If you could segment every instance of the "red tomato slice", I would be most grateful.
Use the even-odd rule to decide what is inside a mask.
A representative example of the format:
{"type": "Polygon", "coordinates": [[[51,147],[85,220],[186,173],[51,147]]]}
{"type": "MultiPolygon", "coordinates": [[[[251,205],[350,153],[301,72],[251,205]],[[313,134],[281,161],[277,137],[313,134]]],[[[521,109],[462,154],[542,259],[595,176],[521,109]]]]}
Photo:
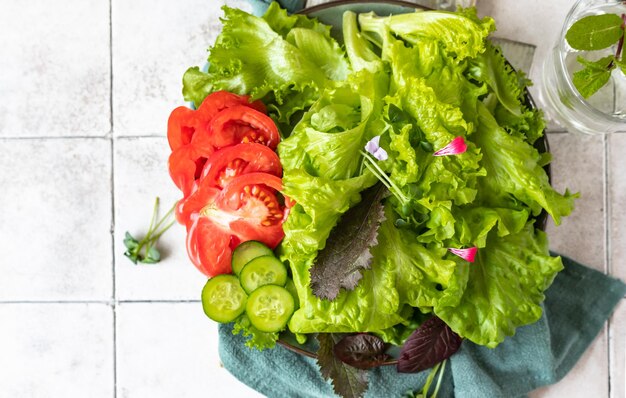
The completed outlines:
{"type": "Polygon", "coordinates": [[[240,175],[255,172],[265,172],[280,177],[282,174],[282,167],[279,159],[276,153],[268,147],[257,143],[239,144],[224,148],[217,151],[212,155],[206,164],[202,172],[202,178],[204,183],[223,188],[234,178],[240,175]]]}
{"type": "Polygon", "coordinates": [[[173,110],[169,117],[167,135],[169,145],[172,150],[174,150],[190,143],[195,133],[201,126],[200,121],[194,111],[186,107],[181,106],[173,110]]]}
{"type": "Polygon", "coordinates": [[[229,227],[233,234],[239,237],[242,241],[257,240],[262,242],[274,249],[284,236],[282,224],[288,212],[284,204],[279,201],[275,191],[282,189],[281,178],[265,173],[248,173],[235,178],[223,189],[220,195],[216,200],[217,207],[225,216],[221,224],[229,227]]]}
{"type": "Polygon", "coordinates": [[[225,231],[206,217],[195,217],[190,226],[187,237],[187,248],[188,254],[193,264],[204,274],[209,277],[232,272],[231,264],[232,250],[230,246],[231,240],[231,234],[225,231]]]}
{"type": "Polygon", "coordinates": [[[238,105],[223,110],[216,115],[209,124],[209,138],[214,147],[220,148],[239,143],[259,143],[275,149],[278,144],[280,137],[278,130],[272,119],[266,115],[249,107],[238,105]]]}
{"type": "MultiPolygon", "coordinates": [[[[248,173],[233,179],[223,190],[218,201],[223,205],[231,209],[235,210],[240,208],[251,194],[251,190],[253,186],[260,186],[264,185],[277,191],[282,190],[282,183],[281,178],[265,173],[248,173]]],[[[252,195],[255,196],[256,192],[252,195]]]]}
{"type": "Polygon", "coordinates": [[[183,193],[185,198],[192,193],[195,188],[196,181],[201,175],[207,159],[213,152],[213,148],[208,148],[204,150],[200,150],[190,145],[185,145],[174,150],[170,155],[168,162],[169,173],[174,183],[183,193]]]}
{"type": "Polygon", "coordinates": [[[269,174],[256,172],[235,177],[223,190],[215,187],[208,187],[203,182],[182,207],[191,212],[187,220],[188,233],[187,246],[189,257],[199,270],[209,276],[231,272],[230,261],[234,247],[243,241],[254,240],[260,241],[272,248],[276,247],[284,236],[282,224],[287,213],[285,206],[278,199],[275,190],[281,188],[280,178],[269,174]]]}
{"type": "Polygon", "coordinates": [[[220,188],[200,184],[194,192],[189,196],[179,201],[176,206],[175,211],[176,218],[179,223],[187,226],[187,229],[189,229],[191,219],[193,214],[199,213],[207,206],[215,203],[216,199],[221,192],[220,188]]]}
{"type": "Polygon", "coordinates": [[[247,106],[265,114],[266,109],[263,103],[258,100],[250,103],[250,97],[246,95],[242,96],[226,91],[218,91],[213,93],[212,93],[206,97],[198,108],[198,112],[203,120],[210,121],[218,113],[224,109],[239,105],[247,106]]]}
{"type": "Polygon", "coordinates": [[[200,144],[203,142],[202,137],[208,137],[208,125],[215,116],[221,111],[227,108],[237,106],[245,106],[261,112],[266,112],[265,106],[259,101],[249,102],[249,96],[241,96],[225,91],[219,91],[208,95],[196,111],[183,106],[174,109],[170,115],[168,122],[168,141],[171,149],[174,150],[180,147],[191,143],[193,137],[197,135],[196,140],[200,144]]]}
{"type": "Polygon", "coordinates": [[[186,197],[193,187],[193,180],[198,178],[206,160],[216,149],[210,138],[209,123],[222,111],[230,107],[242,107],[253,112],[265,111],[264,105],[259,101],[249,103],[249,96],[241,96],[225,91],[218,91],[207,96],[197,111],[184,107],[179,107],[173,110],[168,120],[168,130],[167,135],[170,148],[177,154],[172,153],[169,164],[170,174],[175,183],[183,192],[186,197]],[[196,165],[195,169],[191,166],[192,162],[196,165]]]}
{"type": "MultiPolygon", "coordinates": [[[[197,187],[192,184],[191,189],[192,194],[182,199],[177,206],[176,213],[178,221],[182,224],[186,224],[191,214],[199,211],[208,203],[214,201],[216,194],[232,180],[239,175],[256,172],[268,173],[277,176],[281,176],[282,168],[278,156],[269,148],[260,144],[239,144],[216,151],[211,155],[205,165],[197,187]]],[[[181,162],[181,168],[186,165],[185,175],[189,176],[198,169],[190,162],[181,162]]],[[[190,179],[179,175],[178,179],[182,183],[189,183],[190,179]]]]}

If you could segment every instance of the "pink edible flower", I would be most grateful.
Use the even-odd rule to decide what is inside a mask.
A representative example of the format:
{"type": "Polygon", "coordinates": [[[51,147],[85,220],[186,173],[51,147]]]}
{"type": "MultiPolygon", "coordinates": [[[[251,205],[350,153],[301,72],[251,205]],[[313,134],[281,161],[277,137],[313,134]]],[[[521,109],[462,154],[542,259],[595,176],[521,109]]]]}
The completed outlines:
{"type": "Polygon", "coordinates": [[[463,153],[467,151],[467,146],[465,142],[463,137],[460,136],[455,138],[448,144],[443,148],[437,151],[432,155],[436,156],[440,156],[455,155],[463,153]]]}
{"type": "Polygon", "coordinates": [[[449,251],[454,254],[471,263],[473,263],[478,249],[477,247],[470,247],[472,248],[462,249],[448,248],[448,252],[449,251]]]}
{"type": "Polygon", "coordinates": [[[386,151],[380,146],[380,135],[374,137],[366,144],[364,149],[380,161],[388,160],[388,155],[386,151]]]}

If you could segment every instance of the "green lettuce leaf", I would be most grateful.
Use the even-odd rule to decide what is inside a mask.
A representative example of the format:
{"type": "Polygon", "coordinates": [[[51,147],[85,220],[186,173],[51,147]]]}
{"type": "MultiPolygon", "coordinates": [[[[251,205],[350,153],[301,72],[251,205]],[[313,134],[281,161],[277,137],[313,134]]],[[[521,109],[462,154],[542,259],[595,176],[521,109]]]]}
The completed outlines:
{"type": "Polygon", "coordinates": [[[486,51],[475,58],[470,60],[467,72],[469,77],[480,82],[486,83],[496,96],[503,107],[516,116],[521,116],[524,109],[525,96],[524,85],[519,83],[526,81],[520,78],[516,72],[504,57],[501,50],[488,41],[486,43],[486,51]]]}
{"type": "Polygon", "coordinates": [[[548,250],[548,243],[545,233],[534,229],[532,223],[528,223],[521,231],[501,237],[492,231],[488,236],[486,246],[478,251],[476,261],[469,265],[469,276],[466,288],[458,305],[450,306],[440,303],[434,307],[434,313],[451,327],[455,332],[477,344],[493,348],[503,341],[506,336],[513,335],[517,327],[535,322],[541,317],[542,311],[540,304],[545,299],[544,292],[551,284],[555,276],[563,267],[560,257],[551,257],[548,250]]]}
{"type": "Polygon", "coordinates": [[[373,51],[372,44],[367,40],[363,36],[359,30],[357,22],[357,17],[355,13],[351,11],[346,11],[343,15],[343,37],[346,50],[350,63],[354,71],[366,70],[372,73],[380,72],[384,69],[384,65],[380,57],[373,51]]]}
{"type": "Polygon", "coordinates": [[[210,92],[221,90],[250,95],[255,99],[263,98],[275,118],[284,124],[288,124],[292,115],[312,104],[321,90],[333,79],[342,79],[346,76],[349,66],[338,45],[330,36],[330,29],[303,16],[290,17],[274,2],[263,18],[256,17],[238,9],[224,7],[223,30],[210,50],[208,73],[203,73],[196,67],[188,69],[183,78],[183,94],[186,100],[192,101],[197,107],[210,92]]]}
{"type": "Polygon", "coordinates": [[[235,321],[232,333],[235,335],[240,334],[247,338],[245,344],[247,347],[256,349],[262,351],[265,349],[269,349],[274,348],[279,337],[278,333],[263,332],[254,327],[247,316],[244,314],[235,321]]]}
{"type": "Polygon", "coordinates": [[[466,58],[475,56],[484,50],[484,40],[495,28],[492,18],[485,18],[481,20],[475,17],[475,12],[470,9],[465,14],[440,11],[418,12],[394,15],[387,17],[380,17],[372,13],[358,15],[358,20],[362,31],[376,34],[383,39],[386,35],[388,30],[393,34],[400,37],[405,41],[413,45],[425,40],[434,39],[440,42],[448,55],[460,62],[466,58]]]}
{"type": "Polygon", "coordinates": [[[301,120],[294,128],[289,138],[280,143],[278,150],[284,169],[303,169],[312,175],[337,180],[350,178],[357,175],[361,167],[361,152],[367,140],[379,131],[381,123],[382,98],[386,92],[386,79],[365,70],[351,76],[344,84],[324,90],[321,96],[303,116],[301,120]]]}
{"type": "Polygon", "coordinates": [[[560,224],[561,217],[569,215],[573,209],[573,203],[577,195],[573,195],[566,191],[564,195],[559,194],[551,187],[547,174],[542,167],[543,161],[542,157],[537,150],[519,136],[509,134],[500,127],[484,105],[479,104],[479,116],[480,122],[477,133],[472,137],[483,153],[483,165],[487,171],[487,176],[481,179],[481,199],[483,203],[491,207],[498,207],[521,208],[515,201],[520,201],[529,207],[534,215],[538,215],[543,207],[551,215],[557,225],[560,224]]]}

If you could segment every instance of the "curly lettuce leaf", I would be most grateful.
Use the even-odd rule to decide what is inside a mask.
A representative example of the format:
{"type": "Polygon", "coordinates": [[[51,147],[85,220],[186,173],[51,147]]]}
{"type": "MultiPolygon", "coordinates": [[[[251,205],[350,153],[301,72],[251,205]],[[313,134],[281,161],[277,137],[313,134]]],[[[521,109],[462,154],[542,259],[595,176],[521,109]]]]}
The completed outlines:
{"type": "Polygon", "coordinates": [[[288,123],[293,114],[310,106],[323,88],[333,79],[342,79],[346,76],[349,66],[337,43],[332,39],[328,28],[303,16],[290,17],[277,4],[273,3],[263,18],[256,17],[237,9],[224,7],[223,29],[210,51],[208,73],[203,73],[196,67],[188,69],[183,78],[183,94],[186,100],[194,102],[197,107],[210,92],[221,90],[250,95],[255,99],[263,98],[275,117],[282,123],[288,123]]]}
{"type": "Polygon", "coordinates": [[[409,230],[396,228],[393,222],[395,216],[391,207],[387,205],[385,211],[387,219],[380,226],[378,236],[379,243],[371,249],[374,259],[370,269],[363,272],[363,277],[357,287],[351,291],[342,291],[333,301],[321,300],[313,295],[309,287],[310,279],[307,271],[315,259],[315,253],[311,253],[308,259],[302,262],[303,256],[292,256],[288,251],[283,254],[291,263],[302,306],[293,316],[289,323],[290,330],[300,333],[325,332],[344,332],[367,331],[392,336],[396,335],[390,328],[398,324],[406,324],[413,315],[412,307],[418,307],[426,312],[430,312],[436,303],[457,304],[467,281],[467,264],[458,259],[444,259],[447,249],[439,247],[427,247],[417,242],[417,235],[409,230]]]}
{"type": "Polygon", "coordinates": [[[489,234],[486,246],[478,251],[476,261],[469,266],[469,277],[466,288],[457,306],[450,306],[440,303],[434,307],[435,314],[461,336],[481,345],[493,348],[503,341],[506,336],[513,335],[517,327],[535,322],[541,317],[542,311],[540,304],[545,299],[544,292],[551,284],[555,276],[563,267],[560,257],[551,257],[548,250],[548,241],[545,233],[534,229],[532,223],[528,223],[521,231],[501,237],[493,232],[489,234]]]}
{"type": "Polygon", "coordinates": [[[360,201],[360,192],[376,183],[375,177],[368,173],[347,180],[335,181],[327,178],[313,176],[301,169],[290,170],[285,168],[283,179],[283,193],[297,203],[290,211],[289,216],[284,224],[285,237],[282,242],[281,247],[291,256],[296,257],[301,255],[304,257],[309,256],[324,247],[325,242],[333,228],[343,213],[360,201]]]}
{"type": "Polygon", "coordinates": [[[513,114],[500,104],[498,104],[493,113],[499,125],[511,134],[517,134],[523,136],[532,144],[543,136],[546,127],[546,123],[543,116],[543,112],[539,109],[524,110],[520,117],[513,114]]]}
{"type": "Polygon", "coordinates": [[[465,14],[440,11],[417,11],[413,13],[399,14],[386,17],[381,17],[371,13],[359,15],[358,21],[362,31],[375,34],[382,38],[386,36],[387,30],[410,44],[415,45],[421,41],[432,39],[439,41],[448,55],[460,62],[469,57],[474,57],[484,50],[483,43],[485,39],[495,28],[495,24],[491,18],[485,18],[481,20],[475,17],[475,12],[470,9],[465,14]]]}
{"type": "Polygon", "coordinates": [[[482,248],[486,246],[488,234],[495,228],[499,237],[519,232],[525,225],[529,217],[529,211],[525,209],[519,210],[504,208],[472,207],[455,207],[451,209],[441,206],[432,211],[426,225],[428,230],[420,235],[418,240],[425,244],[439,244],[445,247],[475,247],[482,248]]]}
{"type": "Polygon", "coordinates": [[[302,169],[285,169],[283,180],[285,194],[297,202],[284,225],[285,235],[279,250],[282,259],[289,262],[301,307],[295,312],[290,321],[290,331],[297,333],[328,332],[348,332],[358,330],[382,330],[402,322],[412,314],[412,308],[400,309],[396,300],[386,293],[395,284],[395,278],[383,270],[375,272],[365,272],[361,281],[354,291],[341,293],[334,301],[322,300],[314,295],[310,287],[310,270],[319,250],[323,249],[333,227],[346,211],[360,201],[360,192],[375,183],[376,179],[368,173],[350,179],[338,180],[312,176],[302,169]],[[372,286],[376,292],[371,294],[372,286]]]}
{"type": "Polygon", "coordinates": [[[373,51],[372,44],[366,39],[363,36],[359,30],[357,22],[357,15],[351,11],[346,11],[343,15],[343,21],[342,25],[344,42],[347,54],[351,65],[354,71],[366,70],[372,73],[380,72],[384,69],[384,65],[380,57],[373,51]]]}
{"type": "Polygon", "coordinates": [[[293,14],[289,15],[286,10],[285,10],[280,7],[278,2],[272,2],[262,17],[273,30],[284,38],[286,39],[292,29],[302,28],[311,30],[321,34],[328,38],[330,37],[331,27],[321,23],[316,19],[307,17],[306,15],[298,14],[293,14]]]}
{"type": "Polygon", "coordinates": [[[486,41],[486,51],[469,61],[469,66],[466,71],[469,77],[477,81],[485,83],[489,86],[490,90],[495,93],[501,105],[514,115],[518,117],[522,115],[525,92],[525,88],[516,72],[504,57],[501,50],[489,41],[486,41]]]}
{"type": "MultiPolygon", "coordinates": [[[[441,203],[451,201],[458,205],[466,204],[473,201],[477,193],[477,178],[486,174],[480,163],[481,155],[480,151],[473,143],[468,143],[468,148],[465,153],[454,156],[435,157],[428,153],[422,152],[417,163],[422,172],[418,177],[417,188],[420,193],[418,203],[431,211],[441,203]]],[[[388,98],[388,103],[394,101],[398,106],[412,117],[423,136],[435,150],[442,148],[457,136],[465,136],[473,131],[473,125],[466,122],[460,109],[452,105],[439,101],[434,90],[426,84],[425,80],[420,78],[409,78],[407,86],[401,87],[396,94],[396,99],[388,98]]]]}
{"type": "Polygon", "coordinates": [[[278,333],[263,332],[254,327],[251,323],[248,317],[244,314],[235,321],[232,333],[235,335],[240,334],[247,338],[245,344],[248,348],[254,348],[260,351],[268,349],[274,348],[279,337],[278,333]]]}
{"type": "Polygon", "coordinates": [[[280,143],[278,150],[284,169],[303,169],[312,175],[337,180],[350,178],[358,174],[361,166],[361,152],[368,138],[379,132],[381,120],[382,98],[386,92],[387,78],[365,71],[351,75],[349,80],[338,86],[326,89],[319,98],[303,116],[299,123],[294,128],[289,138],[280,143]]]}
{"type": "Polygon", "coordinates": [[[577,195],[570,194],[568,190],[562,195],[555,191],[550,184],[547,174],[542,167],[543,159],[539,152],[521,137],[516,135],[510,135],[498,125],[495,119],[484,105],[480,104],[478,109],[480,123],[477,131],[473,137],[476,144],[480,147],[483,154],[483,165],[487,172],[487,177],[481,179],[481,201],[491,207],[498,207],[521,208],[515,201],[520,201],[529,207],[534,215],[538,215],[543,207],[559,226],[561,217],[569,215],[573,209],[574,201],[577,195]]]}
{"type": "Polygon", "coordinates": [[[409,229],[397,228],[393,222],[395,215],[391,207],[387,206],[385,210],[387,220],[381,226],[379,230],[379,244],[371,250],[374,255],[374,265],[386,270],[390,270],[395,278],[395,287],[387,294],[397,294],[400,307],[406,304],[413,307],[417,307],[427,312],[438,303],[444,302],[450,305],[456,305],[464,289],[466,281],[466,271],[457,269],[461,267],[468,268],[466,263],[453,259],[446,259],[446,249],[435,245],[426,246],[419,242],[415,233],[409,229]]]}

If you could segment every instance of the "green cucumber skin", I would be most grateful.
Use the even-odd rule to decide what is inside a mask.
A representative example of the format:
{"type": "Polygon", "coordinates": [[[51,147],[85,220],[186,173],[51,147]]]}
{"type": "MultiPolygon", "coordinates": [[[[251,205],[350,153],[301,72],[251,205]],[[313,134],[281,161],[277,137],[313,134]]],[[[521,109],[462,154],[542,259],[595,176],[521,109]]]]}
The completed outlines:
{"type": "Polygon", "coordinates": [[[239,281],[236,276],[228,274],[226,275],[219,275],[208,280],[202,291],[202,304],[205,314],[211,319],[217,322],[224,323],[232,322],[245,311],[248,297],[245,291],[241,286],[239,281]],[[232,310],[226,310],[218,307],[220,303],[211,301],[212,294],[217,294],[220,298],[222,303],[230,299],[232,310]],[[223,294],[226,289],[227,294],[223,294]]]}
{"type": "Polygon", "coordinates": [[[253,326],[259,330],[265,332],[278,332],[284,329],[295,310],[295,306],[293,297],[285,288],[274,285],[266,285],[260,287],[251,294],[246,305],[246,312],[249,319],[253,326]],[[267,320],[267,317],[273,315],[273,319],[267,320]]]}
{"type": "Polygon", "coordinates": [[[239,274],[240,282],[245,291],[250,294],[258,288],[265,285],[275,285],[284,286],[288,280],[287,270],[285,266],[282,262],[272,255],[257,257],[250,261],[246,265],[239,274]]]}
{"type": "Polygon", "coordinates": [[[258,257],[266,255],[273,255],[273,251],[269,247],[258,241],[246,241],[237,246],[233,252],[231,263],[232,269],[234,274],[239,275],[247,263],[258,257]]]}

